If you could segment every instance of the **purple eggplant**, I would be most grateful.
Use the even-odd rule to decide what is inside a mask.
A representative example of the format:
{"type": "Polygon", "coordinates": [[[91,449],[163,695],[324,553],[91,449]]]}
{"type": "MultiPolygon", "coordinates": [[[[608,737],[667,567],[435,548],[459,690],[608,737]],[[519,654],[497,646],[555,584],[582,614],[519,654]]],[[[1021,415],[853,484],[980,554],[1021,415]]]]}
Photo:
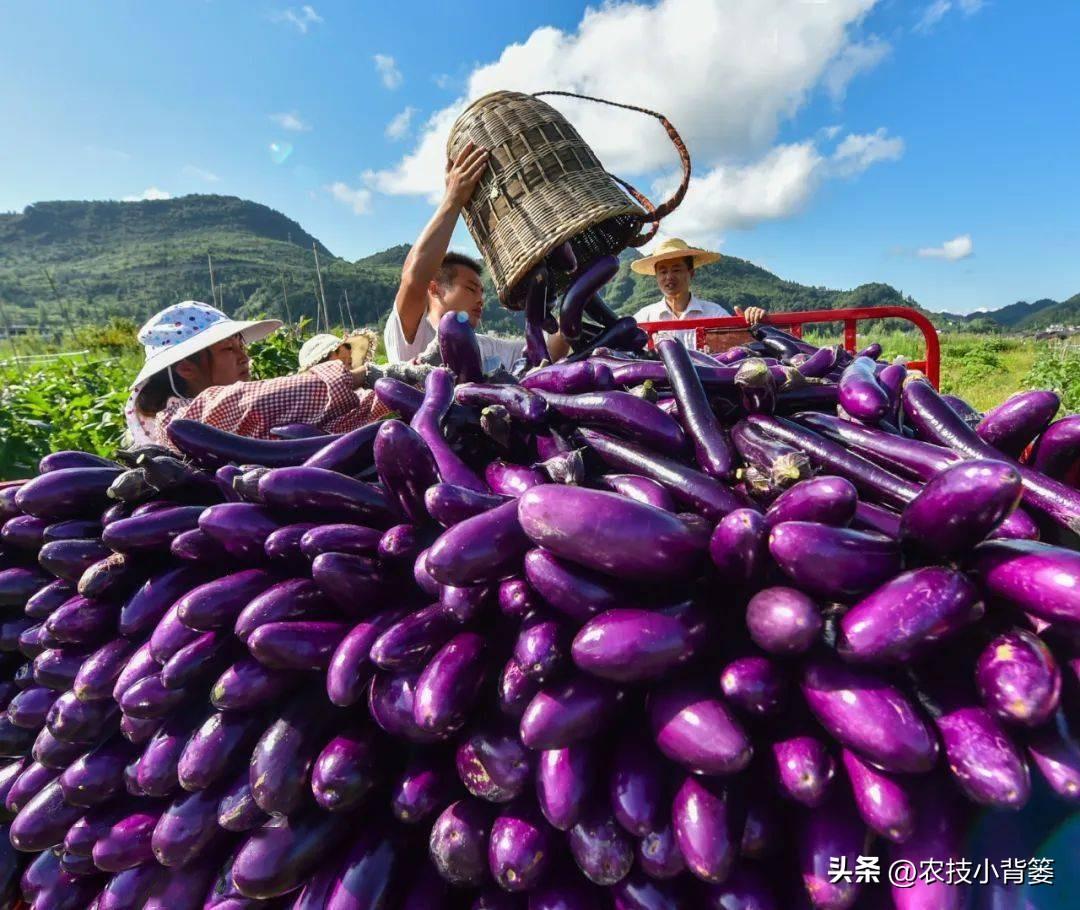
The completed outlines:
{"type": "Polygon", "coordinates": [[[777,663],[767,657],[756,655],[751,655],[738,658],[728,663],[722,670],[719,677],[720,687],[726,699],[741,710],[752,716],[766,716],[775,714],[781,710],[786,701],[788,685],[787,675],[777,663]]]}
{"type": "Polygon", "coordinates": [[[1048,721],[1058,707],[1061,687],[1061,674],[1053,655],[1045,643],[1035,634],[1019,627],[994,638],[979,655],[975,669],[975,678],[982,703],[999,719],[1029,727],[1037,727],[1048,721]]]}
{"type": "MultiPolygon", "coordinates": [[[[139,719],[147,719],[164,718],[187,699],[189,693],[183,689],[170,689],[164,686],[158,673],[141,679],[125,690],[118,703],[125,715],[139,719]]],[[[89,706],[103,704],[98,702],[90,702],[89,706]]]]}
{"type": "Polygon", "coordinates": [[[255,803],[251,790],[248,768],[244,767],[222,793],[217,809],[217,824],[224,830],[237,833],[254,830],[267,822],[269,818],[255,803]]]}
{"type": "Polygon", "coordinates": [[[968,567],[983,592],[989,597],[1003,600],[1026,612],[1052,622],[1080,622],[1080,552],[1028,540],[991,540],[978,545],[969,558],[968,567]]]}
{"type": "Polygon", "coordinates": [[[726,879],[738,855],[741,836],[740,814],[733,792],[719,781],[703,779],[689,774],[683,781],[675,795],[672,808],[673,827],[677,844],[689,871],[696,877],[705,882],[718,883],[726,879]]]}
{"type": "Polygon", "coordinates": [[[857,499],[857,491],[851,482],[840,477],[821,476],[799,482],[783,493],[773,502],[765,514],[765,521],[770,528],[783,522],[792,521],[809,521],[843,528],[850,524],[855,515],[857,499]]]}
{"type": "Polygon", "coordinates": [[[847,749],[842,749],[842,759],[854,797],[857,810],[865,823],[876,833],[895,843],[903,843],[913,834],[916,822],[913,788],[906,777],[887,773],[875,767],[847,749]]]}
{"type": "Polygon", "coordinates": [[[295,674],[268,669],[252,658],[242,658],[226,669],[214,684],[210,692],[210,700],[214,707],[222,711],[248,711],[275,702],[295,681],[295,674]]]}
{"type": "Polygon", "coordinates": [[[529,704],[520,722],[521,741],[530,749],[555,749],[567,747],[594,734],[610,720],[620,699],[620,693],[609,684],[583,676],[573,676],[563,682],[542,688],[529,704]]]}
{"type": "Polygon", "coordinates": [[[678,511],[676,505],[671,495],[666,488],[656,481],[636,474],[606,474],[599,478],[599,482],[606,488],[636,501],[672,512],[678,511]]]}
{"type": "Polygon", "coordinates": [[[30,598],[46,585],[53,581],[52,577],[36,569],[14,567],[0,570],[0,607],[15,607],[22,608],[30,598]]]}
{"type": "Polygon", "coordinates": [[[617,821],[630,834],[641,837],[659,829],[668,819],[667,802],[669,795],[664,763],[652,744],[640,739],[628,737],[619,743],[612,760],[609,783],[611,806],[617,821]]]}
{"type": "Polygon", "coordinates": [[[378,487],[323,468],[300,467],[271,470],[259,480],[259,491],[266,503],[276,509],[309,512],[314,509],[325,515],[344,521],[374,522],[377,526],[387,524],[392,513],[389,499],[378,487]]]}
{"type": "Polygon", "coordinates": [[[76,648],[68,649],[55,648],[43,650],[33,659],[33,681],[39,685],[63,692],[71,688],[87,655],[85,650],[76,648]]]}
{"type": "Polygon", "coordinates": [[[638,860],[643,871],[654,880],[663,881],[677,877],[686,870],[686,865],[678,846],[672,825],[666,822],[663,827],[647,834],[638,841],[637,852],[638,860]]]}
{"type": "Polygon", "coordinates": [[[325,810],[331,812],[347,811],[357,806],[377,782],[376,743],[371,733],[346,730],[337,734],[324,746],[315,762],[312,770],[311,787],[316,803],[325,810]]]}
{"type": "Polygon", "coordinates": [[[530,511],[525,503],[534,501],[529,497],[549,490],[579,492],[570,488],[548,485],[542,488],[529,491],[518,501],[513,500],[453,526],[439,537],[428,552],[426,563],[428,570],[439,583],[457,586],[464,586],[497,580],[514,571],[530,545],[522,524],[530,511]]]}
{"type": "Polygon", "coordinates": [[[617,822],[603,801],[597,801],[587,808],[578,822],[569,830],[568,839],[571,853],[578,866],[588,879],[597,885],[610,886],[624,878],[630,871],[634,858],[633,842],[617,822]]]}
{"type": "Polygon", "coordinates": [[[267,558],[283,571],[302,572],[307,568],[308,561],[303,555],[300,543],[307,532],[319,526],[312,522],[300,522],[294,524],[286,525],[271,533],[264,542],[264,551],[267,558]]]}
{"type": "Polygon", "coordinates": [[[518,506],[521,527],[533,542],[561,557],[601,572],[630,579],[657,581],[690,573],[700,564],[702,554],[699,542],[685,524],[671,514],[608,492],[552,485],[531,489],[523,495],[518,506]]]}
{"type": "Polygon", "coordinates": [[[529,703],[539,690],[541,684],[533,678],[525,674],[512,657],[505,665],[499,679],[499,707],[503,714],[518,719],[523,715],[529,703]]]}
{"type": "Polygon", "coordinates": [[[246,644],[256,630],[269,623],[318,620],[325,618],[329,613],[329,602],[316,584],[309,579],[296,578],[274,584],[255,597],[242,609],[237,617],[233,630],[237,638],[246,644]]]}
{"type": "Polygon", "coordinates": [[[518,498],[528,489],[549,482],[544,472],[537,468],[511,464],[497,458],[488,464],[485,470],[485,480],[494,494],[518,498]]]}
{"type": "Polygon", "coordinates": [[[453,769],[442,756],[435,756],[419,753],[413,755],[392,787],[391,808],[394,817],[404,824],[415,825],[429,821],[432,815],[445,807],[460,793],[453,769]]]}
{"type": "Polygon", "coordinates": [[[512,731],[499,726],[494,728],[478,728],[467,735],[458,745],[455,761],[459,778],[471,794],[487,801],[500,803],[509,802],[521,794],[530,779],[531,765],[529,754],[512,731]]]}
{"type": "Polygon", "coordinates": [[[198,527],[203,506],[179,506],[159,510],[148,514],[119,520],[112,523],[102,533],[102,542],[117,552],[128,553],[155,552],[168,549],[172,541],[180,534],[198,527]]]}
{"type": "Polygon", "coordinates": [[[1039,540],[1041,535],[1039,527],[1029,515],[1021,508],[1016,508],[1006,517],[988,537],[988,539],[1002,539],[1039,540]]]}
{"type": "Polygon", "coordinates": [[[531,371],[522,380],[521,384],[525,389],[571,395],[588,392],[610,390],[614,384],[609,368],[593,361],[582,361],[574,363],[558,363],[531,371]]]}
{"type": "Polygon", "coordinates": [[[478,886],[488,879],[489,871],[487,845],[495,813],[493,809],[479,800],[466,798],[453,803],[443,811],[432,828],[429,841],[430,856],[440,875],[451,884],[462,886],[478,886]]]}
{"type": "MultiPolygon", "coordinates": [[[[154,660],[163,665],[170,657],[182,648],[197,639],[201,633],[181,621],[177,604],[173,604],[168,610],[154,629],[149,640],[149,651],[154,660]]],[[[154,669],[159,671],[160,667],[154,669]]]]}
{"type": "Polygon", "coordinates": [[[363,556],[370,556],[376,553],[383,532],[360,525],[336,523],[338,524],[322,524],[313,528],[301,538],[301,553],[311,561],[325,553],[336,553],[363,556]]]}
{"type": "MultiPolygon", "coordinates": [[[[964,857],[964,813],[959,806],[955,789],[944,787],[942,781],[932,778],[928,784],[924,784],[914,809],[916,822],[913,833],[901,843],[890,845],[886,858],[890,866],[906,864],[907,868],[921,871],[938,863],[959,863],[964,857]]],[[[966,888],[961,884],[950,884],[945,876],[919,875],[906,882],[893,885],[890,889],[893,906],[898,910],[959,910],[966,905],[965,896],[966,888]]]]}
{"type": "Polygon", "coordinates": [[[218,789],[179,794],[158,818],[151,835],[151,849],[157,862],[170,869],[184,866],[196,859],[211,845],[218,832],[217,820],[218,806],[222,792],[218,789]]]}
{"type": "Polygon", "coordinates": [[[693,773],[723,775],[739,772],[749,764],[753,749],[747,736],[719,699],[694,686],[675,683],[653,691],[649,699],[649,710],[652,733],[661,753],[693,773]]]}
{"type": "Polygon", "coordinates": [[[5,797],[4,808],[13,815],[20,813],[25,806],[54,781],[58,781],[61,773],[56,769],[50,768],[38,762],[32,762],[24,767],[17,779],[13,781],[5,797]]]}
{"type": "Polygon", "coordinates": [[[657,345],[678,403],[680,417],[692,441],[697,462],[706,474],[724,479],[730,478],[733,473],[735,464],[735,454],[731,443],[720,426],[686,348],[675,339],[663,339],[657,345]]]}
{"type": "Polygon", "coordinates": [[[860,356],[845,368],[839,382],[839,400],[845,411],[860,420],[870,423],[876,423],[887,416],[890,411],[890,399],[888,393],[877,380],[874,360],[860,356]]]}
{"type": "Polygon", "coordinates": [[[448,483],[437,483],[427,489],[424,495],[424,503],[429,515],[436,521],[446,527],[452,526],[496,507],[507,501],[506,497],[495,495],[448,483]]]}
{"type": "MultiPolygon", "coordinates": [[[[177,761],[176,772],[180,785],[189,792],[204,790],[227,778],[248,755],[248,751],[262,731],[264,722],[259,715],[236,712],[215,712],[209,716],[187,741],[177,761]]],[[[257,791],[253,774],[253,791],[257,791]]]]}
{"type": "Polygon", "coordinates": [[[441,481],[481,492],[487,492],[486,485],[461,459],[442,435],[441,424],[452,404],[454,379],[449,370],[438,368],[429,373],[425,380],[425,392],[423,402],[412,418],[410,425],[426,442],[435,460],[441,481]]]}
{"type": "Polygon", "coordinates": [[[58,579],[38,589],[36,593],[28,599],[23,612],[28,617],[40,620],[44,620],[56,609],[74,596],[76,592],[69,583],[58,579]]]}
{"type": "Polygon", "coordinates": [[[92,854],[95,865],[103,871],[115,873],[134,868],[154,859],[151,843],[151,835],[161,814],[161,808],[134,808],[113,824],[94,844],[92,854]]]}
{"type": "Polygon", "coordinates": [[[430,657],[459,631],[461,622],[440,604],[434,604],[409,614],[386,628],[372,644],[369,654],[370,658],[378,667],[388,670],[418,670],[424,666],[430,657]]]}
{"type": "Polygon", "coordinates": [[[802,589],[809,593],[835,599],[849,599],[867,593],[898,572],[901,565],[901,556],[896,542],[875,534],[843,528],[830,527],[811,522],[792,521],[776,525],[769,535],[769,551],[779,566],[802,589]]]}
{"type": "Polygon", "coordinates": [[[68,743],[58,739],[45,726],[38,734],[32,746],[31,754],[34,760],[54,770],[63,771],[85,751],[86,743],[68,743]]]}
{"type": "Polygon", "coordinates": [[[416,725],[413,715],[415,690],[419,673],[414,672],[376,673],[372,679],[368,691],[368,710],[375,723],[393,736],[417,743],[429,743],[437,741],[438,737],[421,729],[416,725]]]}
{"type": "Polygon", "coordinates": [[[738,586],[747,585],[759,578],[767,563],[769,525],[764,517],[754,509],[740,508],[724,516],[717,525],[709,540],[709,553],[721,582],[738,586]]]}
{"type": "Polygon", "coordinates": [[[467,383],[458,386],[455,391],[455,398],[461,404],[478,406],[499,405],[506,408],[511,418],[529,424],[537,424],[544,421],[548,412],[548,404],[541,396],[523,386],[502,384],[467,383]]]}
{"type": "Polygon", "coordinates": [[[111,503],[106,493],[112,483],[123,471],[118,467],[69,467],[41,474],[21,486],[16,494],[15,502],[19,509],[29,515],[47,519],[51,522],[99,514],[111,503]]]}
{"type": "Polygon", "coordinates": [[[180,534],[170,544],[170,553],[175,557],[186,562],[204,565],[213,565],[222,566],[231,564],[232,559],[219,541],[197,528],[180,534]]]}
{"type": "Polygon", "coordinates": [[[125,690],[137,681],[150,675],[160,672],[161,666],[152,655],[149,642],[142,645],[133,652],[118,676],[112,690],[112,696],[115,700],[119,700],[125,690]]]}
{"type": "Polygon", "coordinates": [[[191,737],[199,727],[204,718],[202,711],[189,711],[178,713],[168,718],[150,738],[136,764],[135,777],[141,791],[148,796],[158,798],[171,797],[180,787],[177,769],[180,758],[191,737]]]}
{"type": "Polygon", "coordinates": [[[624,606],[634,601],[633,594],[608,576],[559,559],[547,550],[533,548],[525,556],[525,574],[528,581],[546,603],[580,623],[605,610],[624,606]]]}
{"type": "Polygon", "coordinates": [[[598,426],[666,455],[679,455],[686,446],[686,437],[682,429],[674,419],[653,404],[629,393],[618,391],[607,391],[564,396],[556,393],[541,393],[550,406],[562,416],[588,426],[598,426]]]}
{"type": "Polygon", "coordinates": [[[7,707],[6,714],[9,721],[17,727],[24,729],[36,731],[44,726],[47,714],[60,694],[52,689],[39,686],[32,686],[14,695],[7,707]]]}
{"type": "Polygon", "coordinates": [[[385,629],[402,617],[399,611],[388,610],[360,622],[351,629],[339,643],[332,656],[327,673],[327,692],[331,701],[336,705],[346,707],[355,703],[363,697],[364,689],[375,669],[375,665],[368,658],[372,646],[385,629]]]}
{"type": "Polygon", "coordinates": [[[894,540],[900,540],[900,516],[894,512],[883,507],[861,501],[856,504],[855,515],[852,521],[852,526],[857,530],[874,532],[894,540]]]}
{"type": "Polygon", "coordinates": [[[681,605],[667,610],[615,609],[607,611],[589,620],[574,638],[572,649],[573,660],[579,668],[593,675],[616,682],[628,683],[664,677],[681,665],[693,659],[706,636],[705,616],[691,605],[681,605]]]}
{"type": "Polygon", "coordinates": [[[120,737],[114,737],[82,756],[66,769],[60,777],[60,784],[66,801],[72,805],[90,807],[103,803],[119,792],[123,784],[123,769],[138,752],[132,744],[120,737]]]}
{"type": "Polygon", "coordinates": [[[179,620],[191,629],[210,631],[232,624],[245,606],[277,581],[273,575],[260,569],[246,569],[222,577],[191,590],[177,601],[175,606],[179,620]]]}
{"type": "Polygon", "coordinates": [[[463,725],[473,705],[484,677],[484,640],[474,632],[462,632],[450,639],[432,658],[418,678],[414,697],[413,714],[417,726],[426,731],[442,736],[450,735],[463,725]]]}
{"type": "Polygon", "coordinates": [[[77,595],[52,613],[44,622],[44,628],[51,638],[62,645],[86,646],[95,644],[114,634],[120,611],[120,605],[114,602],[88,599],[77,595]]]}
{"type": "Polygon", "coordinates": [[[816,808],[826,799],[836,770],[836,762],[820,738],[810,735],[796,735],[774,741],[771,745],[772,760],[778,791],[782,795],[810,808],[816,808]]]}
{"type": "Polygon", "coordinates": [[[247,641],[250,652],[260,663],[273,669],[284,670],[326,670],[335,650],[348,631],[350,626],[339,622],[301,621],[297,622],[272,622],[261,625],[252,632],[247,641]]]}
{"type": "Polygon", "coordinates": [[[1027,751],[1030,758],[1055,793],[1071,802],[1080,801],[1080,747],[1063,713],[1059,711],[1050,722],[1046,723],[1029,737],[1026,744],[1027,751]]]}
{"type": "Polygon", "coordinates": [[[258,806],[270,815],[287,815],[304,804],[304,791],[309,790],[309,774],[322,746],[327,720],[331,717],[313,695],[301,694],[284,709],[279,717],[264,732],[251,754],[250,775],[253,796],[258,806]]]}
{"type": "Polygon", "coordinates": [[[317,811],[308,811],[273,820],[252,833],[237,853],[231,865],[231,876],[240,894],[253,899],[267,900],[290,892],[299,887],[326,857],[329,851],[340,844],[352,821],[347,815],[317,811]]]}
{"type": "Polygon", "coordinates": [[[1080,457],[1080,417],[1070,416],[1057,421],[1049,426],[1039,437],[1029,463],[1036,470],[1055,480],[1063,480],[1080,457]]]}
{"type": "Polygon", "coordinates": [[[498,589],[498,600],[500,612],[504,615],[509,617],[520,618],[537,608],[541,602],[538,594],[525,578],[513,577],[500,581],[498,589]]]}
{"type": "Polygon", "coordinates": [[[330,910],[388,910],[396,907],[402,886],[399,874],[403,869],[405,858],[397,842],[374,825],[364,829],[348,849],[335,876],[335,882],[326,906],[330,910]]]}
{"type": "Polygon", "coordinates": [[[171,870],[169,874],[160,874],[149,891],[141,910],[202,910],[205,898],[219,869],[221,860],[213,851],[208,851],[196,860],[178,869],[171,870]]]}
{"type": "Polygon", "coordinates": [[[791,587],[769,587],[757,593],[746,606],[746,626],[758,647],[772,654],[799,654],[808,650],[821,634],[824,623],[818,605],[805,594],[791,587]]]}
{"type": "Polygon", "coordinates": [[[110,554],[109,547],[97,540],[63,539],[45,543],[38,554],[38,562],[47,571],[54,576],[72,583],[77,583],[85,571],[94,564],[110,554]]]}
{"type": "Polygon", "coordinates": [[[0,530],[0,541],[14,549],[38,551],[44,542],[44,532],[50,525],[48,519],[19,514],[6,520],[0,530]]]}
{"type": "Polygon", "coordinates": [[[578,743],[562,749],[543,750],[539,756],[536,772],[536,788],[538,804],[549,824],[561,831],[567,831],[576,824],[581,817],[591,790],[596,771],[593,747],[587,743],[578,743]]]}
{"type": "Polygon", "coordinates": [[[718,520],[733,510],[750,506],[748,500],[723,482],[691,468],[678,459],[656,454],[644,448],[621,440],[609,434],[582,427],[576,435],[607,464],[618,470],[643,475],[662,484],[678,502],[711,519],[718,520]]]}
{"type": "Polygon", "coordinates": [[[167,430],[170,442],[181,452],[202,467],[215,468],[227,462],[275,467],[298,465],[327,445],[324,437],[289,440],[263,440],[237,435],[194,420],[178,419],[170,423],[167,430]]]}
{"type": "Polygon", "coordinates": [[[196,567],[184,567],[165,571],[149,578],[122,607],[117,627],[121,634],[130,638],[134,638],[149,632],[153,629],[176,600],[206,579],[205,575],[196,567]]]}
{"type": "Polygon", "coordinates": [[[504,808],[492,824],[488,847],[488,863],[493,878],[504,890],[514,893],[533,889],[544,876],[550,863],[552,832],[535,808],[525,802],[504,808]]]}
{"type": "Polygon", "coordinates": [[[918,710],[899,689],[870,672],[823,659],[813,659],[804,666],[801,687],[806,703],[820,724],[843,745],[885,770],[906,773],[921,773],[933,767],[938,755],[938,743],[927,723],[918,710]]]}
{"type": "Polygon", "coordinates": [[[383,422],[376,437],[374,452],[375,463],[379,477],[405,516],[416,523],[426,520],[428,514],[424,502],[424,495],[427,489],[438,482],[438,470],[433,456],[427,444],[417,432],[401,421],[390,420],[383,422]]]}
{"type": "Polygon", "coordinates": [[[985,538],[1017,506],[1022,494],[1021,479],[1017,469],[1003,462],[976,460],[961,463],[944,471],[928,483],[922,492],[904,510],[901,521],[901,537],[909,547],[945,558],[962,554],[985,538]]]}
{"type": "Polygon", "coordinates": [[[1031,442],[1041,435],[1051,423],[1061,404],[1059,396],[1054,392],[1046,390],[1035,390],[1015,393],[1001,404],[986,413],[974,430],[982,440],[1012,458],[1018,458],[1031,442]]]}
{"type": "Polygon", "coordinates": [[[559,313],[559,330],[567,339],[574,340],[580,338],[582,327],[582,318],[588,301],[608,282],[615,276],[619,267],[618,257],[612,255],[602,255],[593,260],[585,268],[578,271],[560,304],[559,313]]]}
{"type": "Polygon", "coordinates": [[[962,573],[942,567],[926,567],[903,573],[890,580],[853,606],[840,620],[838,650],[848,660],[862,662],[904,661],[923,654],[941,642],[981,619],[985,612],[985,606],[975,586],[962,573]]]}
{"type": "Polygon", "coordinates": [[[830,874],[830,868],[841,858],[845,868],[855,869],[858,856],[864,855],[867,843],[866,829],[852,806],[848,794],[836,791],[825,804],[804,816],[798,833],[797,848],[798,862],[803,885],[815,910],[844,910],[855,903],[861,886],[854,876],[838,877],[830,874]]]}

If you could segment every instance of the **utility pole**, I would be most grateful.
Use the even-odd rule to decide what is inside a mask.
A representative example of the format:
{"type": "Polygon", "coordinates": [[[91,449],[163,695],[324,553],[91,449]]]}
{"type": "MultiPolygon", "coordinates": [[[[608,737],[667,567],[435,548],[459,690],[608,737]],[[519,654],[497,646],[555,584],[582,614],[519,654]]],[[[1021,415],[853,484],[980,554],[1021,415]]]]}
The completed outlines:
{"type": "Polygon", "coordinates": [[[208,262],[211,286],[211,294],[213,305],[218,308],[219,305],[217,295],[217,288],[215,282],[211,253],[208,249],[208,262]]]}
{"type": "Polygon", "coordinates": [[[288,301],[284,272],[279,272],[280,276],[283,294],[286,319],[287,324],[291,325],[292,324],[288,301]]]}
{"type": "Polygon", "coordinates": [[[355,325],[347,292],[347,288],[344,289],[345,304],[348,316],[350,331],[355,331],[355,325]]]}
{"type": "Polygon", "coordinates": [[[321,314],[321,310],[319,294],[319,290],[314,277],[312,281],[314,295],[316,304],[315,313],[315,327],[314,331],[317,335],[320,330],[321,314]]]}
{"type": "Polygon", "coordinates": [[[317,245],[313,240],[312,244],[318,281],[319,296],[321,296],[325,327],[328,331],[330,326],[329,317],[329,313],[327,305],[317,250],[317,245]]]}

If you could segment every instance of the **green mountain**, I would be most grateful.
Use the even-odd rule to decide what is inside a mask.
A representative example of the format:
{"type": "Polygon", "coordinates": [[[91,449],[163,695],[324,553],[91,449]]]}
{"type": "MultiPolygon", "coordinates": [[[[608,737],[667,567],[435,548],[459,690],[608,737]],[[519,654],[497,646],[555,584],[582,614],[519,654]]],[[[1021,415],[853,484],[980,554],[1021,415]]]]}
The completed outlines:
{"type": "MultiPolygon", "coordinates": [[[[382,325],[390,309],[408,246],[399,245],[353,262],[336,256],[294,221],[267,206],[230,196],[192,195],[175,199],[138,202],[40,202],[19,213],[0,214],[0,325],[40,327],[92,323],[115,315],[140,321],[170,302],[190,298],[211,301],[210,256],[219,303],[229,313],[241,315],[275,315],[293,320],[315,316],[318,291],[313,249],[317,250],[330,320],[334,324],[382,325]]],[[[743,259],[728,257],[697,272],[694,291],[729,307],[759,305],[773,311],[895,304],[917,306],[915,301],[886,284],[867,284],[845,291],[791,283],[743,259]]],[[[1060,304],[1050,300],[1015,304],[997,313],[966,317],[939,316],[949,324],[992,319],[990,326],[1029,328],[1061,321],[1080,321],[1080,295],[1060,304]]],[[[640,254],[630,249],[622,254],[620,271],[608,286],[604,299],[617,311],[628,314],[659,297],[654,279],[633,273],[628,266],[640,254]]],[[[492,293],[484,321],[489,331],[520,332],[522,317],[498,306],[492,293]]]]}

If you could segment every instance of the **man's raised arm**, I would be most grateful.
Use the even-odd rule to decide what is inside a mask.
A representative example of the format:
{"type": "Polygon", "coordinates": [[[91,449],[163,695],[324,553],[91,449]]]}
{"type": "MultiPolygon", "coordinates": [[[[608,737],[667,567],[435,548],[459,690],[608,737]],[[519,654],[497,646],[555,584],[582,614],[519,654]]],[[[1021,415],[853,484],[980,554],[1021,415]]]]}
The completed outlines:
{"type": "Polygon", "coordinates": [[[426,311],[428,287],[435,276],[447,251],[460,212],[471,196],[488,162],[488,151],[476,147],[470,142],[461,151],[455,161],[447,163],[446,192],[442,201],[407,256],[402,271],[401,281],[394,303],[405,339],[411,344],[426,311]]]}

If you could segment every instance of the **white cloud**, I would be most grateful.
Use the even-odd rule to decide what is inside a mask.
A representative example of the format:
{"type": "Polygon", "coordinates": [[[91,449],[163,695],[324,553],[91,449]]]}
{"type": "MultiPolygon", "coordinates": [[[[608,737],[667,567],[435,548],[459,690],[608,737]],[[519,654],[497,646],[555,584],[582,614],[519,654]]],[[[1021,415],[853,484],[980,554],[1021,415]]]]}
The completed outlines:
{"type": "Polygon", "coordinates": [[[439,89],[446,90],[452,87],[455,81],[453,77],[443,72],[432,77],[435,84],[439,89]]]}
{"type": "Polygon", "coordinates": [[[925,247],[918,250],[917,255],[922,258],[933,258],[944,259],[948,261],[957,261],[965,259],[973,255],[974,245],[970,234],[963,234],[944,242],[940,247],[925,247]]]}
{"type": "Polygon", "coordinates": [[[902,138],[888,136],[885,128],[880,128],[871,134],[849,134],[839,144],[831,156],[831,172],[839,176],[853,176],[864,171],[877,162],[898,160],[903,154],[906,147],[902,138]]]}
{"type": "Polygon", "coordinates": [[[270,120],[283,129],[290,131],[298,132],[311,131],[311,126],[302,119],[298,112],[293,111],[291,112],[282,112],[269,115],[270,120]]]}
{"type": "Polygon", "coordinates": [[[362,188],[354,188],[341,181],[328,185],[325,189],[338,201],[349,206],[356,215],[361,215],[369,213],[372,194],[370,190],[362,188]]]}
{"type": "Polygon", "coordinates": [[[382,54],[376,54],[373,58],[376,69],[381,78],[383,85],[388,89],[392,90],[398,88],[402,83],[403,77],[395,61],[394,57],[382,54]]]}
{"type": "Polygon", "coordinates": [[[138,194],[122,197],[122,201],[129,202],[133,202],[153,200],[166,200],[173,197],[170,193],[162,190],[155,186],[151,186],[138,194]]]}
{"type": "Polygon", "coordinates": [[[416,112],[415,108],[408,106],[392,118],[385,129],[385,133],[386,137],[392,140],[397,141],[406,137],[410,130],[412,118],[416,112]]]}
{"type": "Polygon", "coordinates": [[[221,181],[221,177],[212,172],[193,165],[186,165],[181,172],[186,176],[210,183],[216,183],[221,181]]]}
{"type": "Polygon", "coordinates": [[[323,23],[323,19],[311,5],[306,4],[300,7],[290,7],[284,10],[278,10],[271,14],[272,21],[289,24],[302,34],[307,34],[312,25],[323,23]]]}
{"type": "Polygon", "coordinates": [[[849,44],[834,60],[824,75],[824,86],[835,103],[839,103],[844,99],[848,85],[860,73],[873,69],[885,59],[891,51],[891,47],[888,43],[876,36],[871,36],[867,41],[849,44]]]}
{"type": "Polygon", "coordinates": [[[819,136],[825,140],[831,141],[839,135],[843,128],[842,124],[836,124],[821,128],[819,131],[819,136]]]}
{"type": "MultiPolygon", "coordinates": [[[[472,99],[501,88],[531,93],[557,86],[582,94],[631,103],[668,115],[693,155],[698,191],[690,193],[678,212],[683,221],[720,228],[798,210],[828,170],[828,161],[811,139],[775,146],[781,126],[802,108],[821,87],[839,97],[852,79],[885,57],[889,45],[877,38],[861,39],[857,30],[877,0],[831,0],[827,3],[779,0],[663,0],[650,4],[638,1],[589,6],[575,30],[539,27],[519,43],[506,46],[495,61],[477,66],[464,80],[463,94],[427,119],[411,149],[393,167],[365,175],[368,185],[383,193],[439,197],[443,190],[446,139],[453,122],[472,99]],[[743,179],[761,187],[765,173],[781,181],[778,187],[767,186],[769,201],[754,202],[737,188],[743,179]],[[722,190],[720,202],[709,194],[712,189],[722,190]]],[[[611,172],[644,185],[666,182],[677,158],[665,132],[655,120],[635,112],[559,97],[543,98],[567,116],[611,172]]]]}
{"type": "Polygon", "coordinates": [[[915,31],[925,33],[931,31],[953,8],[957,9],[965,16],[971,16],[980,11],[984,4],[984,0],[932,0],[934,1],[924,8],[915,26],[915,31]]]}

